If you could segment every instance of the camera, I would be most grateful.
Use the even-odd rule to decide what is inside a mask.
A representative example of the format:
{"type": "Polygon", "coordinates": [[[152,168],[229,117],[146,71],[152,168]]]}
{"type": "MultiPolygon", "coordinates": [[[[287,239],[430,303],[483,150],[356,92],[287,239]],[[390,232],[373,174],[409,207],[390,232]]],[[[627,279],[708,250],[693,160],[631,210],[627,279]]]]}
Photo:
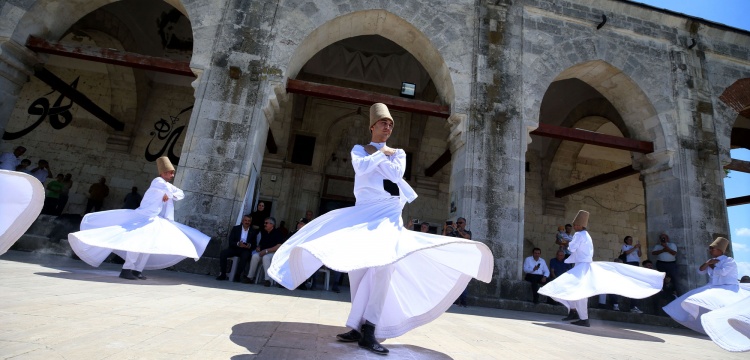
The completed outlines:
{"type": "Polygon", "coordinates": [[[453,225],[453,221],[446,221],[446,225],[453,225]]]}
{"type": "Polygon", "coordinates": [[[413,218],[413,223],[416,224],[420,224],[421,222],[421,220],[417,218],[415,218],[414,220],[413,218]]]}

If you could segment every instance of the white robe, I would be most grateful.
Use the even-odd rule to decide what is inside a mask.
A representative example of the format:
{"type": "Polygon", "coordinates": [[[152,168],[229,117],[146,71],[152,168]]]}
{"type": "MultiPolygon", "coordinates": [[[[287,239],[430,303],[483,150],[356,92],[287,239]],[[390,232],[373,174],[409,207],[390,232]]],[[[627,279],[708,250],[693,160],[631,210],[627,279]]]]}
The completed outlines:
{"type": "Polygon", "coordinates": [[[732,305],[750,296],[750,287],[740,286],[738,279],[738,270],[733,259],[722,255],[715,269],[708,271],[710,279],[707,285],[689,291],[663,307],[664,311],[677,322],[697,332],[706,333],[701,322],[701,317],[705,314],[724,307],[732,305]]]}
{"type": "Polygon", "coordinates": [[[576,232],[569,246],[572,255],[566,259],[565,263],[575,263],[574,267],[539,289],[538,293],[552,298],[570,309],[572,303],[599,294],[616,294],[630,298],[639,299],[650,296],[660,291],[663,285],[664,273],[648,269],[620,263],[608,262],[593,262],[593,242],[587,230],[576,232]]]}
{"type": "MultiPolygon", "coordinates": [[[[493,257],[488,247],[481,242],[412,231],[403,226],[401,212],[405,203],[414,199],[417,195],[402,178],[405,166],[405,153],[401,150],[389,157],[380,152],[368,155],[362,146],[356,145],[352,151],[352,163],[356,172],[354,193],[357,201],[355,206],[332,211],[313,220],[282,245],[274,256],[269,275],[280,284],[289,289],[294,289],[323,265],[340,272],[348,272],[350,276],[352,307],[347,326],[357,330],[370,310],[364,309],[373,296],[383,299],[382,310],[375,321],[366,319],[376,324],[375,336],[382,339],[396,337],[433,320],[447,310],[464,289],[472,277],[488,283],[493,271],[493,257]],[[400,196],[392,196],[383,189],[384,178],[398,184],[400,196]],[[382,282],[387,284],[385,289],[377,288],[382,282]]],[[[385,145],[373,143],[377,148],[385,145]]]]}
{"type": "MultiPolygon", "coordinates": [[[[715,343],[727,351],[738,352],[750,351],[750,296],[725,307],[708,312],[701,317],[701,322],[705,331],[715,343]]],[[[740,284],[744,289],[750,291],[750,284],[740,284]]]]}
{"type": "Polygon", "coordinates": [[[162,269],[173,265],[186,258],[192,258],[197,261],[204,251],[211,238],[197,230],[174,221],[174,201],[184,199],[184,192],[158,176],[152,182],[150,187],[144,194],[139,208],[134,210],[126,209],[89,213],[83,219],[80,231],[69,234],[68,239],[72,249],[83,261],[97,268],[112,252],[125,259],[125,252],[144,253],[151,254],[144,268],[149,270],[162,269]],[[165,203],[162,199],[165,194],[169,197],[165,203]]]}
{"type": "Polygon", "coordinates": [[[39,215],[44,204],[45,194],[43,185],[34,177],[28,174],[14,171],[0,170],[0,255],[5,253],[29,228],[39,215]]]}

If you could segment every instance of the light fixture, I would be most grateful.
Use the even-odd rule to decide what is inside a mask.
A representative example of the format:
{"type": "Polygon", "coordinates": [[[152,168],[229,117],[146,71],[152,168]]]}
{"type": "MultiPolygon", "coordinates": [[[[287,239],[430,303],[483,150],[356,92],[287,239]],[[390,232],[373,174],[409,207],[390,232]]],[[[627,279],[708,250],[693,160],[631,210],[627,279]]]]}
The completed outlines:
{"type": "Polygon", "coordinates": [[[415,91],[416,87],[415,84],[406,82],[402,82],[401,90],[400,95],[402,97],[410,98],[414,98],[415,96],[415,91]]]}

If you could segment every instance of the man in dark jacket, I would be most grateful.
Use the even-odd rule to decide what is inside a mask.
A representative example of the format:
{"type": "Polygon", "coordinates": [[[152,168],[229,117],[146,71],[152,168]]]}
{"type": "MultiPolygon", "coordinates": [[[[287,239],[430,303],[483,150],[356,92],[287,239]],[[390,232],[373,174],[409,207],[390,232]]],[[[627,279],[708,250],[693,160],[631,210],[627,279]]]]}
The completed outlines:
{"type": "Polygon", "coordinates": [[[220,252],[219,261],[220,259],[220,273],[216,280],[227,280],[227,258],[236,256],[239,257],[238,267],[232,280],[238,283],[248,261],[252,255],[252,251],[256,246],[256,240],[257,232],[251,228],[252,219],[249,214],[243,216],[241,224],[233,227],[228,238],[228,247],[220,252]]]}
{"type": "Polygon", "coordinates": [[[257,245],[252,255],[248,277],[242,280],[246,283],[253,283],[255,278],[250,278],[250,275],[254,277],[258,266],[262,259],[264,271],[264,286],[269,287],[271,283],[267,275],[267,272],[271,265],[271,262],[274,254],[285,240],[282,234],[276,227],[276,220],[272,217],[268,217],[264,220],[263,227],[260,231],[260,237],[257,245]]]}

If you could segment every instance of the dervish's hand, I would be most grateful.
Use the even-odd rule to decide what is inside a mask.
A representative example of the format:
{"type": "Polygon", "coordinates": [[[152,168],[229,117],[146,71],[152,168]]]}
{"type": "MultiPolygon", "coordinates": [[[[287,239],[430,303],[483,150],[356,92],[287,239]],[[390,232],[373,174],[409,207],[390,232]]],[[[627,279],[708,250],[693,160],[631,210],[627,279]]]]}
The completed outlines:
{"type": "Polygon", "coordinates": [[[710,259],[705,263],[710,266],[717,264],[720,261],[717,259],[710,259]]]}
{"type": "Polygon", "coordinates": [[[163,202],[167,202],[169,199],[169,197],[165,194],[164,193],[162,200],[163,202]]]}
{"type": "Polygon", "coordinates": [[[389,156],[395,154],[396,150],[387,146],[383,146],[380,150],[382,152],[386,155],[389,156]]]}
{"type": "Polygon", "coordinates": [[[369,145],[365,145],[364,148],[368,154],[372,155],[373,154],[379,150],[372,145],[368,144],[369,145]]]}

